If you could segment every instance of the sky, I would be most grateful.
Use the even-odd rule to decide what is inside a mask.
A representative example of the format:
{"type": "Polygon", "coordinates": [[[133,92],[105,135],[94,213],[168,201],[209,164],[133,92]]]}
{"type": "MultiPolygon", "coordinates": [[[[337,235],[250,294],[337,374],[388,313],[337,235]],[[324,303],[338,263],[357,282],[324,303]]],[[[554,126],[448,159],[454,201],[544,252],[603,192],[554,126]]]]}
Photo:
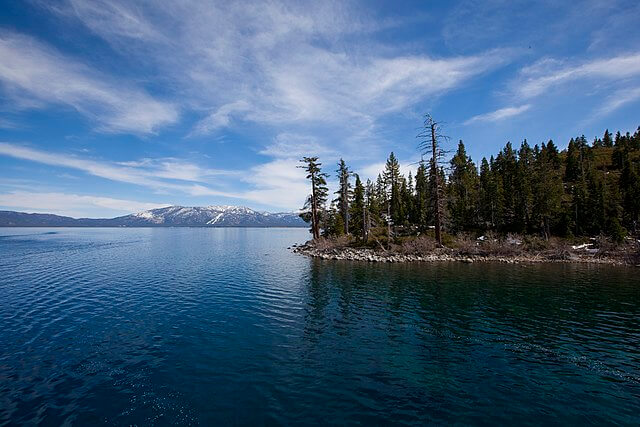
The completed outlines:
{"type": "Polygon", "coordinates": [[[534,1],[506,0],[460,1],[311,1],[307,2],[253,1],[5,0],[0,8],[0,210],[52,213],[77,217],[111,217],[163,206],[241,205],[267,211],[294,211],[302,206],[309,189],[302,170],[296,167],[301,156],[318,156],[334,187],[336,163],[341,158],[364,179],[375,178],[392,150],[407,173],[420,158],[416,136],[426,112],[442,123],[452,151],[461,138],[474,162],[498,152],[509,141],[518,146],[524,138],[532,145],[552,139],[563,149],[570,138],[584,134],[590,141],[607,129],[633,132],[640,124],[640,1],[534,1]]]}

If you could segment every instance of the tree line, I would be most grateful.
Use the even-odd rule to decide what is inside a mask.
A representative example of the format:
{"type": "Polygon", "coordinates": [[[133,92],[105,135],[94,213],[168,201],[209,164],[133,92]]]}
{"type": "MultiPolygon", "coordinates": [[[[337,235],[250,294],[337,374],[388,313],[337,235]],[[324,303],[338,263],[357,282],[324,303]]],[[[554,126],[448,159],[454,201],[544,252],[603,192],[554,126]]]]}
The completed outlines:
{"type": "Polygon", "coordinates": [[[551,236],[569,237],[605,235],[619,242],[628,234],[637,235],[640,217],[640,126],[634,134],[612,134],[606,129],[602,138],[595,138],[591,143],[583,136],[571,138],[566,149],[560,151],[552,140],[532,146],[525,140],[516,148],[509,141],[497,155],[481,159],[479,167],[469,156],[461,139],[450,161],[444,162],[439,124],[427,115],[420,149],[428,159],[419,162],[415,175],[404,176],[394,152],[390,153],[383,172],[373,181],[363,182],[341,158],[337,166],[338,188],[335,199],[330,201],[326,178],[317,157],[305,157],[301,159],[312,189],[300,216],[310,224],[314,239],[349,234],[363,242],[368,242],[371,236],[390,238],[434,230],[436,240],[441,243],[440,233],[485,232],[536,234],[547,238],[551,236]]]}

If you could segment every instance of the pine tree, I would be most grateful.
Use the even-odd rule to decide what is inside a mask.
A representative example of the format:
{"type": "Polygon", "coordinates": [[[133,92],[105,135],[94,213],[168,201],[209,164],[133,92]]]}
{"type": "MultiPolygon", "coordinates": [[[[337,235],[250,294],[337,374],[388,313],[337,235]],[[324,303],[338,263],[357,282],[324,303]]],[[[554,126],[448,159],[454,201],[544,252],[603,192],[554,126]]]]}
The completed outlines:
{"type": "Polygon", "coordinates": [[[399,201],[399,211],[397,217],[397,224],[405,226],[409,224],[409,213],[411,209],[412,201],[412,193],[408,180],[401,176],[400,194],[399,201]]]}
{"type": "Polygon", "coordinates": [[[404,225],[416,224],[413,220],[415,213],[414,214],[415,208],[414,204],[415,202],[415,196],[414,181],[413,176],[410,171],[408,177],[405,181],[403,178],[403,185],[401,193],[402,203],[404,215],[404,225]]]}
{"type": "Polygon", "coordinates": [[[561,222],[561,218],[563,189],[561,172],[559,166],[559,162],[557,150],[550,140],[547,144],[543,144],[536,157],[535,162],[533,181],[534,204],[533,209],[535,221],[543,235],[548,239],[553,229],[561,222]]]}
{"type": "Polygon", "coordinates": [[[427,169],[425,166],[424,162],[421,162],[416,172],[415,185],[415,197],[413,205],[413,209],[412,222],[418,226],[420,230],[426,230],[428,226],[431,222],[431,218],[429,214],[429,202],[430,197],[428,192],[429,186],[427,169]]]}
{"type": "Polygon", "coordinates": [[[483,157],[481,163],[480,169],[479,184],[478,207],[481,224],[484,229],[491,229],[495,227],[494,207],[495,193],[493,190],[493,179],[490,168],[489,163],[485,157],[483,157]]]}
{"type": "Polygon", "coordinates": [[[494,163],[499,186],[502,192],[502,197],[500,209],[500,214],[498,222],[499,228],[504,231],[515,231],[517,227],[516,222],[516,202],[517,182],[518,164],[516,154],[512,147],[511,143],[507,142],[506,146],[497,156],[494,163]]]}
{"type": "Polygon", "coordinates": [[[629,159],[630,145],[630,137],[628,134],[624,136],[620,135],[620,131],[616,135],[616,139],[615,144],[612,155],[612,161],[614,169],[622,169],[625,163],[629,159]]]}
{"type": "Polygon", "coordinates": [[[376,181],[375,188],[375,196],[379,205],[380,205],[380,209],[386,210],[387,198],[387,193],[386,184],[381,174],[378,174],[376,181]]]}
{"type": "Polygon", "coordinates": [[[640,126],[639,126],[633,136],[631,146],[632,150],[640,150],[640,126]]]}
{"type": "Polygon", "coordinates": [[[354,235],[359,235],[364,242],[366,239],[366,217],[365,194],[365,188],[362,183],[359,176],[356,173],[355,178],[355,183],[352,202],[350,208],[351,230],[354,235]]]}
{"type": "Polygon", "coordinates": [[[477,224],[477,200],[478,176],[476,167],[472,160],[468,157],[462,140],[459,140],[458,149],[451,161],[451,172],[449,182],[449,199],[448,203],[452,229],[453,232],[474,229],[477,224]]]}
{"type": "Polygon", "coordinates": [[[525,139],[519,149],[517,164],[515,182],[516,195],[515,200],[515,223],[514,221],[515,230],[519,232],[526,232],[530,231],[533,201],[532,178],[534,171],[534,153],[525,139]]]}
{"type": "Polygon", "coordinates": [[[310,180],[311,184],[311,193],[308,197],[303,208],[303,212],[299,215],[306,221],[311,223],[311,231],[314,239],[320,238],[320,224],[323,219],[324,208],[328,194],[326,179],[328,175],[321,171],[321,163],[318,162],[318,157],[304,157],[299,161],[305,165],[297,167],[304,169],[307,173],[306,178],[310,180]]]}
{"type": "Polygon", "coordinates": [[[351,195],[351,185],[349,181],[350,175],[350,171],[343,159],[341,158],[338,164],[338,168],[336,171],[338,175],[339,189],[334,193],[338,195],[337,201],[339,214],[341,215],[344,226],[344,234],[349,234],[349,224],[350,220],[349,215],[349,202],[351,195]]]}
{"type": "Polygon", "coordinates": [[[613,141],[608,129],[606,129],[602,140],[602,145],[605,147],[612,147],[613,145],[613,141]]]}
{"type": "Polygon", "coordinates": [[[380,214],[381,210],[379,201],[376,195],[376,186],[368,178],[365,188],[365,241],[368,240],[368,236],[371,228],[376,226],[380,221],[380,214]]]}
{"type": "Polygon", "coordinates": [[[577,181],[580,174],[580,159],[579,150],[573,138],[569,142],[566,154],[565,167],[565,175],[564,179],[569,182],[573,183],[577,181]]]}
{"type": "Polygon", "coordinates": [[[605,218],[604,216],[604,230],[609,237],[614,241],[618,243],[622,242],[626,234],[626,230],[621,226],[622,204],[621,195],[617,184],[610,175],[605,175],[603,184],[604,188],[605,218]]]}
{"type": "Polygon", "coordinates": [[[400,192],[401,183],[400,166],[393,152],[391,152],[385,166],[384,176],[385,186],[388,193],[388,212],[393,223],[399,224],[403,222],[403,216],[400,192]]]}
{"type": "Polygon", "coordinates": [[[635,233],[637,233],[640,220],[640,177],[638,173],[638,166],[633,164],[628,158],[624,164],[620,178],[620,182],[619,186],[622,192],[623,203],[623,221],[624,225],[635,233]]]}
{"type": "Polygon", "coordinates": [[[427,201],[427,208],[428,218],[430,218],[429,227],[436,230],[440,227],[441,233],[447,223],[447,213],[445,200],[446,176],[443,168],[436,169],[434,162],[429,160],[428,187],[427,192],[430,196],[427,201]]]}
{"type": "Polygon", "coordinates": [[[344,234],[344,222],[340,213],[338,203],[334,200],[326,211],[322,223],[322,236],[327,237],[340,236],[344,234]]]}
{"type": "Polygon", "coordinates": [[[589,218],[594,216],[589,213],[590,212],[597,208],[594,204],[589,202],[590,196],[592,203],[594,197],[597,197],[593,190],[597,188],[595,181],[591,176],[588,181],[585,176],[580,176],[573,183],[571,189],[571,212],[573,224],[573,234],[577,236],[585,235],[589,227],[589,218]],[[590,193],[589,189],[590,187],[592,191],[590,193]]]}
{"type": "Polygon", "coordinates": [[[591,146],[583,135],[571,139],[566,150],[560,152],[552,140],[531,148],[525,139],[517,153],[508,142],[495,158],[483,158],[479,170],[467,154],[462,140],[450,162],[450,173],[448,177],[438,162],[442,154],[438,145],[437,124],[427,117],[421,148],[431,150],[430,163],[420,162],[417,171],[406,179],[401,175],[399,164],[393,152],[388,158],[384,173],[379,175],[374,183],[367,179],[366,187],[357,175],[353,193],[349,181],[349,170],[342,159],[338,164],[339,195],[329,209],[325,208],[327,197],[326,174],[322,173],[317,157],[305,157],[301,161],[311,183],[311,191],[301,215],[309,223],[315,240],[322,230],[324,236],[339,235],[349,231],[366,243],[371,229],[378,226],[377,234],[386,226],[389,242],[393,225],[424,231],[435,226],[436,239],[442,240],[441,230],[448,229],[457,232],[479,229],[512,232],[539,233],[547,238],[552,235],[591,236],[605,234],[619,243],[628,231],[637,234],[640,221],[640,126],[634,134],[617,132],[613,138],[607,129],[602,140],[596,139],[591,146]]]}

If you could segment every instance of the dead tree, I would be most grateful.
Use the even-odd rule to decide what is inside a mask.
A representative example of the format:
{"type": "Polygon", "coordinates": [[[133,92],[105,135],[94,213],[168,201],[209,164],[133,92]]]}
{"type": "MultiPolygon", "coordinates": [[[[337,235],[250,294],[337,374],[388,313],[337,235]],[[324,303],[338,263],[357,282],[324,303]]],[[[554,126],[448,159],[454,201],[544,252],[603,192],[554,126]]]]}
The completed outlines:
{"type": "Polygon", "coordinates": [[[440,140],[448,140],[447,136],[441,134],[441,123],[434,120],[430,114],[426,114],[423,124],[422,130],[416,137],[420,139],[419,146],[422,155],[431,154],[431,171],[434,181],[434,190],[433,194],[434,200],[434,215],[435,237],[438,245],[442,246],[442,219],[443,211],[442,204],[444,199],[442,194],[443,186],[440,180],[440,173],[438,165],[439,160],[447,153],[440,147],[440,140]]]}

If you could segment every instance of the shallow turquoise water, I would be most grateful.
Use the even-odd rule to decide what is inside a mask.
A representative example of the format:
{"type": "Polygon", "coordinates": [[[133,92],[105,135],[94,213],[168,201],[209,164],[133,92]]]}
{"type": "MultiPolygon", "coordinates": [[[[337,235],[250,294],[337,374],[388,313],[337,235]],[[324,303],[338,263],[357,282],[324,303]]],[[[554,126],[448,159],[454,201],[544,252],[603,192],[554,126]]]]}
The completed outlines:
{"type": "Polygon", "coordinates": [[[93,425],[204,424],[428,423],[521,424],[640,424],[640,281],[638,269],[565,265],[523,266],[447,264],[372,264],[313,260],[288,252],[287,246],[307,239],[307,231],[298,229],[0,229],[0,425],[29,423],[93,425]]]}

